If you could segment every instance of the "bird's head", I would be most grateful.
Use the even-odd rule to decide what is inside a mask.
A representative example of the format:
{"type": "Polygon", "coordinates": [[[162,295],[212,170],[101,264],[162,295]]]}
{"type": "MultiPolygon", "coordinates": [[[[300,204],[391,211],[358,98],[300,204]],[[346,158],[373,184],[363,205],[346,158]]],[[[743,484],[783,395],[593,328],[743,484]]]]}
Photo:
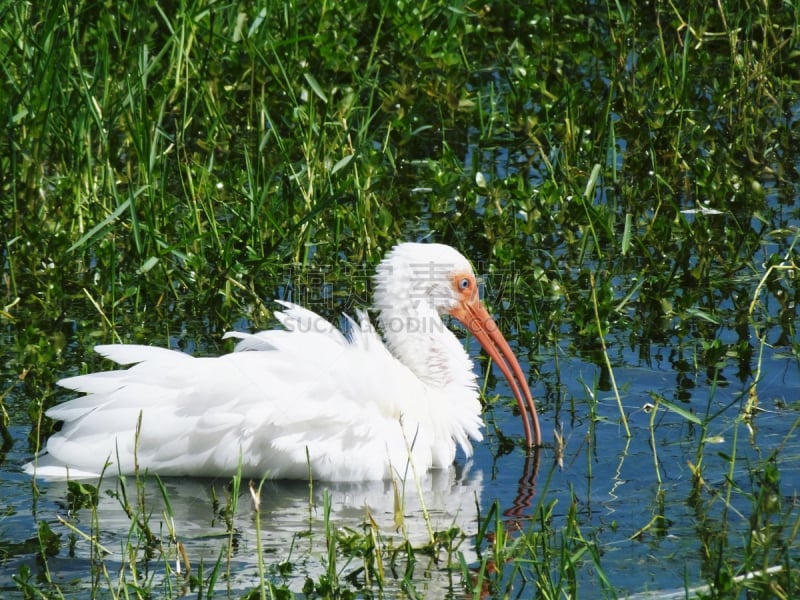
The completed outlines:
{"type": "Polygon", "coordinates": [[[378,266],[376,277],[375,306],[381,313],[385,328],[391,312],[391,323],[405,319],[418,318],[424,313],[449,314],[463,324],[474,336],[506,377],[520,407],[528,447],[541,445],[541,437],[537,414],[526,379],[517,359],[494,321],[480,300],[476,276],[468,260],[454,248],[439,244],[404,243],[395,247],[378,266]],[[529,419],[533,420],[534,427],[532,432],[529,419]]]}

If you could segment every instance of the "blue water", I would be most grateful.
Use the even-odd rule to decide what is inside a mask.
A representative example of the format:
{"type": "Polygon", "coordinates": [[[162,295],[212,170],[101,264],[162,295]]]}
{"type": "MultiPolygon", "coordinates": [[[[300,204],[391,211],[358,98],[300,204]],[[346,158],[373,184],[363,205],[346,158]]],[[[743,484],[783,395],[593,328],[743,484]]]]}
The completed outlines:
{"type": "MultiPolygon", "coordinates": [[[[535,480],[526,471],[526,454],[520,447],[497,458],[492,426],[469,462],[461,456],[455,468],[422,479],[422,502],[411,478],[406,482],[403,533],[396,532],[394,492],[390,483],[350,485],[266,483],[261,495],[261,531],[265,562],[273,580],[299,593],[308,575],[315,580],[326,573],[328,563],[323,522],[324,493],[331,494],[331,522],[341,531],[363,532],[369,517],[378,527],[373,530],[387,548],[397,546],[404,535],[420,546],[428,541],[430,532],[457,526],[468,536],[457,548],[469,565],[480,561],[473,537],[478,530],[477,505],[485,516],[497,500],[512,536],[539,529],[538,510],[554,502],[551,525],[557,533],[564,528],[573,501],[582,535],[596,544],[603,573],[619,595],[650,590],[673,590],[703,582],[705,534],[725,517],[731,553],[744,546],[754,505],[749,473],[777,449],[785,511],[800,490],[799,453],[796,428],[800,411],[800,370],[793,356],[767,347],[762,360],[764,374],[758,384],[759,410],[750,428],[738,419],[751,382],[738,382],[734,365],[722,370],[714,383],[703,370],[677,374],[668,358],[670,349],[653,347],[645,364],[637,351],[619,352],[613,372],[632,437],[626,437],[614,391],[598,389],[601,368],[573,356],[539,364],[540,379],[534,383],[547,444],[557,423],[563,430],[564,447],[560,462],[553,447],[543,450],[535,480]],[[679,405],[702,420],[719,412],[706,428],[709,441],[698,454],[702,437],[699,426],[660,405],[654,415],[651,406],[658,395],[677,405],[676,390],[691,379],[690,400],[679,405]],[[691,501],[692,474],[689,466],[702,457],[706,486],[698,504],[691,501]],[[733,477],[740,489],[732,493],[728,510],[723,499],[730,456],[735,455],[733,477]],[[649,527],[662,505],[664,519],[649,527]],[[558,388],[558,399],[546,393],[558,388]],[[285,576],[276,572],[285,563],[285,576]]],[[[10,578],[26,565],[38,579],[45,575],[37,557],[36,522],[43,519],[63,538],[60,552],[47,560],[50,576],[67,593],[82,598],[91,586],[90,571],[99,554],[92,544],[58,520],[62,518],[110,551],[102,560],[109,575],[101,575],[101,590],[132,579],[126,547],[140,544],[138,571],[160,583],[158,589],[171,596],[182,584],[180,578],[164,578],[165,566],[158,557],[147,561],[141,540],[116,498],[101,493],[98,532],[85,508],[70,515],[63,483],[39,483],[40,496],[34,498],[30,480],[19,468],[30,457],[25,448],[25,427],[11,428],[16,441],[0,471],[1,547],[0,592],[5,598],[19,595],[10,578]]],[[[175,539],[184,546],[194,574],[202,564],[207,576],[221,554],[226,571],[229,543],[231,579],[217,582],[218,593],[230,588],[236,598],[258,582],[254,509],[244,483],[231,537],[219,510],[228,494],[226,481],[170,479],[165,481],[171,517],[155,483],[145,487],[151,523],[174,570],[178,556],[175,539]],[[212,487],[219,502],[212,503],[212,487]]],[[[419,558],[412,579],[424,597],[447,597],[460,589],[461,575],[446,569],[441,562],[419,558]]],[[[519,419],[510,413],[509,391],[499,382],[493,391],[503,399],[489,414],[507,437],[522,438],[519,419]]],[[[599,590],[597,567],[586,554],[577,563],[579,590],[599,590]]],[[[363,565],[340,557],[335,569],[342,577],[363,565]]],[[[514,588],[524,597],[532,584],[519,579],[514,588]]],[[[125,485],[131,502],[135,504],[136,487],[129,477],[125,485]]],[[[119,491],[119,485],[112,476],[104,487],[119,491]]]]}

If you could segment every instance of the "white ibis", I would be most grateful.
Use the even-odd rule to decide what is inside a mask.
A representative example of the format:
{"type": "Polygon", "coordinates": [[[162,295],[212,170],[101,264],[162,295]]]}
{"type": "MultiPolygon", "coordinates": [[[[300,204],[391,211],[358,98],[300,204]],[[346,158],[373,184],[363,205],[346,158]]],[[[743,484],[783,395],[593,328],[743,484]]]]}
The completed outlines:
{"type": "Polygon", "coordinates": [[[481,441],[481,408],[473,365],[461,342],[444,325],[440,315],[450,314],[467,327],[504,374],[518,403],[529,448],[542,444],[535,406],[521,366],[480,300],[475,275],[467,259],[451,247],[438,244],[403,243],[395,247],[376,268],[374,301],[383,333],[382,340],[361,311],[346,335],[320,316],[295,304],[280,302],[286,310],[276,314],[284,328],[250,334],[234,332],[225,335],[239,340],[234,352],[217,357],[194,357],[174,350],[138,345],[103,345],[96,348],[101,355],[130,368],[71,377],[58,382],[61,386],[87,394],[50,409],[47,416],[62,422],[60,430],[48,439],[45,451],[25,469],[45,478],[97,476],[100,472],[131,474],[137,469],[165,476],[231,476],[240,468],[244,477],[338,481],[381,480],[406,471],[411,460],[417,473],[452,465],[458,445],[468,457],[472,453],[471,440],[481,441]]]}

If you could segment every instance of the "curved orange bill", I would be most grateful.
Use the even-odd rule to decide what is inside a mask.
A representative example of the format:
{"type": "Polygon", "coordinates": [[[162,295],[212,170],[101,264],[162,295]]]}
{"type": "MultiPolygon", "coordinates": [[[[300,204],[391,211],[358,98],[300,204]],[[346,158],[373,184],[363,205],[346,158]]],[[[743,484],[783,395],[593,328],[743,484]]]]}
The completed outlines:
{"type": "Polygon", "coordinates": [[[519,407],[523,422],[527,447],[538,447],[542,445],[541,432],[536,409],[526,378],[514,354],[494,321],[476,295],[472,298],[461,303],[455,308],[451,310],[451,315],[461,322],[476,338],[493,361],[500,369],[508,381],[519,407]],[[533,430],[531,430],[531,419],[533,423],[533,430]]]}

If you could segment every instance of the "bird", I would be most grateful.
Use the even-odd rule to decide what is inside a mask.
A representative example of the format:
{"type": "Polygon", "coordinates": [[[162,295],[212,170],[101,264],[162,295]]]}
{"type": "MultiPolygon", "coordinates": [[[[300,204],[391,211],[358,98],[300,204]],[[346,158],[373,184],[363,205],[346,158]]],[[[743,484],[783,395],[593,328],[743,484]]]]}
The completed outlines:
{"type": "Polygon", "coordinates": [[[230,331],[223,337],[238,340],[232,352],[214,357],[195,357],[177,350],[137,344],[98,345],[94,350],[123,368],[73,376],[57,381],[60,386],[83,394],[47,410],[47,416],[60,423],[60,429],[49,437],[42,452],[24,467],[27,472],[44,479],[91,478],[107,473],[127,475],[143,472],[165,476],[219,477],[239,474],[243,477],[353,482],[391,479],[400,473],[423,473],[452,466],[459,448],[469,459],[473,443],[482,440],[482,410],[474,365],[464,345],[444,323],[443,316],[450,315],[466,327],[505,376],[518,405],[528,448],[541,446],[541,434],[535,405],[521,365],[479,297],[478,280],[468,258],[445,244],[408,242],[395,245],[377,266],[374,281],[373,305],[381,333],[373,326],[367,312],[358,309],[355,318],[343,315],[341,329],[312,311],[282,299],[276,317],[282,328],[251,333],[230,331]]]}

